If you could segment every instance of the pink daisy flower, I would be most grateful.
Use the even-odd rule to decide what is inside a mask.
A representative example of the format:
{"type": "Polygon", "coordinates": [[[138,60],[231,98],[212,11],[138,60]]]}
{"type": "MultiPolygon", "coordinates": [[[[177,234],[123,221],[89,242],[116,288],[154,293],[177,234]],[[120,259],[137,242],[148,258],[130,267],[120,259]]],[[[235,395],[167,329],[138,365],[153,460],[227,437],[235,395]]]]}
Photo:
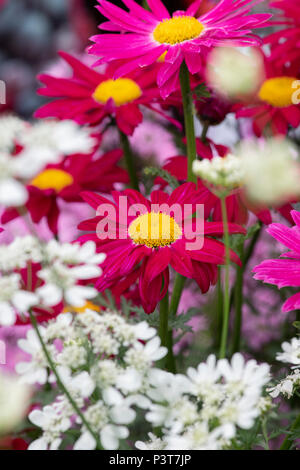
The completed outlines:
{"type": "Polygon", "coordinates": [[[99,64],[119,59],[127,59],[126,63],[116,71],[115,77],[120,77],[127,74],[136,68],[148,66],[154,63],[162,56],[164,57],[157,77],[157,81],[162,97],[165,98],[179,86],[179,70],[184,59],[191,74],[199,72],[203,66],[203,60],[210,49],[215,46],[225,44],[235,46],[258,46],[262,41],[256,36],[252,34],[252,30],[260,27],[270,18],[269,14],[248,14],[253,6],[262,2],[262,0],[222,0],[210,11],[198,17],[197,13],[201,0],[194,1],[186,11],[177,11],[171,16],[166,8],[160,0],[148,0],[149,12],[132,0],[122,0],[129,11],[124,10],[105,0],[97,0],[100,4],[97,10],[110,21],[101,24],[100,28],[110,33],[98,35],[90,38],[96,43],[88,49],[90,53],[100,57],[99,64]]]}
{"type": "Polygon", "coordinates": [[[298,104],[293,104],[293,97],[296,91],[294,84],[298,81],[299,71],[298,64],[294,64],[288,68],[275,62],[272,55],[270,58],[264,57],[265,67],[265,78],[257,92],[256,102],[251,106],[236,105],[236,116],[252,118],[253,122],[253,131],[259,138],[265,129],[269,126],[274,135],[286,135],[290,126],[297,128],[300,123],[300,109],[298,104]]]}
{"type": "MultiPolygon", "coordinates": [[[[300,287],[300,212],[294,210],[291,211],[291,215],[296,225],[291,228],[281,224],[271,224],[267,230],[270,235],[289,249],[289,251],[282,254],[280,259],[272,259],[263,261],[260,265],[256,266],[253,271],[255,279],[264,281],[265,283],[277,285],[280,288],[289,286],[294,287],[300,287]]],[[[282,309],[285,313],[300,308],[300,292],[290,297],[283,305],[282,309]]]]}
{"type": "MultiPolygon", "coordinates": [[[[102,74],[89,67],[74,57],[64,52],[60,52],[60,56],[70,65],[73,71],[73,76],[69,78],[54,77],[48,74],[43,74],[37,77],[45,86],[38,90],[38,94],[56,99],[36,110],[35,117],[40,118],[52,117],[60,119],[72,119],[80,124],[97,125],[108,117],[114,118],[119,129],[127,135],[132,135],[135,128],[144,120],[140,107],[142,105],[156,111],[153,107],[154,103],[162,100],[156,86],[156,70],[154,66],[146,74],[139,70],[129,73],[125,77],[113,80],[116,65],[109,65],[102,74]]],[[[165,114],[165,118],[175,122],[165,114]]]]}
{"type": "MultiPolygon", "coordinates": [[[[139,293],[144,310],[148,313],[153,312],[157,304],[167,294],[169,283],[169,266],[182,275],[195,280],[203,293],[207,292],[210,286],[216,283],[218,271],[217,266],[225,263],[225,245],[212,237],[223,237],[223,222],[203,222],[203,227],[198,233],[195,226],[196,220],[190,216],[196,211],[196,204],[203,203],[201,193],[197,191],[194,183],[184,183],[169,195],[161,191],[153,191],[151,195],[151,202],[135,190],[126,190],[122,192],[112,192],[113,202],[94,193],[88,192],[82,193],[82,198],[98,211],[104,203],[106,208],[110,205],[114,208],[115,234],[111,237],[100,240],[102,233],[99,227],[105,218],[107,224],[107,208],[104,216],[98,215],[94,218],[83,222],[79,225],[79,229],[90,232],[79,239],[83,241],[93,240],[100,251],[107,254],[107,259],[103,264],[103,274],[96,283],[96,287],[101,292],[121,285],[123,293],[139,279],[139,293]],[[129,211],[135,204],[142,204],[146,210],[139,215],[131,215],[129,211]],[[202,249],[189,245],[200,237],[204,240],[202,249]],[[179,205],[181,214],[171,217],[174,210],[174,204],[179,205]],[[122,204],[125,195],[127,199],[127,209],[122,204]],[[189,204],[189,215],[188,217],[185,208],[189,204]],[[126,222],[120,222],[123,217],[126,213],[126,222]],[[194,241],[190,235],[193,228],[194,241]]],[[[243,228],[234,224],[229,224],[229,233],[246,233],[243,228]]],[[[237,255],[231,250],[231,260],[239,265],[240,261],[237,255]]]]}

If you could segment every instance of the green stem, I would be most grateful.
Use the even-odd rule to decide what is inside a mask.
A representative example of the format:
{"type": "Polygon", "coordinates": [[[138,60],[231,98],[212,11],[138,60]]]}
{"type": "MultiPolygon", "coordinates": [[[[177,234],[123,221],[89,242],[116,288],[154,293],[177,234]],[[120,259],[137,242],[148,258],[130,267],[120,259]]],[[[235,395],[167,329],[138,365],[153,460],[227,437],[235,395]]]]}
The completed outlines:
{"type": "MultiPolygon", "coordinates": [[[[236,266],[236,275],[234,291],[234,299],[235,313],[233,329],[233,339],[232,354],[240,350],[241,335],[242,321],[242,316],[243,294],[243,287],[244,269],[244,265],[240,266],[236,266]]],[[[241,253],[241,260],[243,264],[244,250],[244,246],[242,246],[241,253]]]]}
{"type": "Polygon", "coordinates": [[[222,315],[223,302],[223,298],[222,279],[222,270],[221,266],[218,266],[218,270],[217,291],[217,309],[216,328],[216,332],[217,332],[215,340],[217,345],[219,345],[221,340],[222,322],[223,313],[222,315]]]}
{"type": "MultiPolygon", "coordinates": [[[[293,439],[290,439],[289,435],[288,437],[287,435],[279,449],[281,450],[289,450],[293,443],[293,439]]],[[[300,413],[297,418],[295,420],[290,429],[290,432],[292,432],[298,428],[300,427],[300,413]]]]}
{"type": "Polygon", "coordinates": [[[133,154],[132,153],[127,135],[120,131],[120,139],[126,165],[129,174],[130,180],[130,184],[132,188],[138,191],[139,191],[139,186],[137,174],[134,162],[133,154]]]}
{"type": "Polygon", "coordinates": [[[57,371],[56,367],[46,346],[44,342],[38,327],[37,322],[33,314],[29,311],[31,323],[38,336],[41,346],[49,365],[56,378],[57,383],[63,394],[65,394],[74,410],[74,411],[80,418],[82,422],[90,433],[94,438],[97,444],[97,448],[102,449],[99,439],[97,435],[92,429],[90,425],[69,392],[64,385],[57,371]]]}
{"type": "Polygon", "coordinates": [[[166,347],[168,350],[167,356],[160,362],[161,367],[165,368],[169,371],[173,372],[175,367],[175,362],[173,354],[173,346],[172,331],[169,330],[169,296],[168,291],[167,293],[160,303],[159,322],[159,334],[161,341],[162,346],[166,347]]]}
{"type": "Polygon", "coordinates": [[[181,66],[180,73],[180,80],[181,90],[183,105],[185,125],[185,131],[187,142],[188,171],[188,181],[197,183],[197,178],[192,169],[194,160],[196,160],[196,144],[194,122],[194,106],[191,89],[190,82],[189,72],[187,66],[184,61],[181,66]]]}
{"type": "Polygon", "coordinates": [[[221,197],[222,216],[223,224],[224,235],[225,251],[225,262],[226,260],[225,269],[225,282],[224,289],[223,312],[223,320],[222,329],[220,350],[219,357],[222,358],[226,357],[227,342],[229,325],[230,301],[230,287],[229,283],[230,265],[230,243],[228,227],[228,221],[226,203],[226,197],[221,197]]]}
{"type": "Polygon", "coordinates": [[[201,139],[203,143],[206,143],[208,130],[209,130],[210,124],[208,121],[204,121],[203,125],[202,136],[201,134],[201,139]]]}
{"type": "Polygon", "coordinates": [[[179,304],[184,286],[186,279],[185,277],[177,273],[176,275],[174,284],[173,289],[173,293],[171,298],[170,309],[170,315],[172,318],[176,316],[179,304]]]}

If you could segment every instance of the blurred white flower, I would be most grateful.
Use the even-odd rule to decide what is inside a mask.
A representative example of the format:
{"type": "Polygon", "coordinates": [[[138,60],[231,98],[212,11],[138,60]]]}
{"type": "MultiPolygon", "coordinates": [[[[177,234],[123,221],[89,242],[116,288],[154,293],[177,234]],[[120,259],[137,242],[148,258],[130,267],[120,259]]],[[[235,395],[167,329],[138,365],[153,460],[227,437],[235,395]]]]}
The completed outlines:
{"type": "Polygon", "coordinates": [[[0,204],[4,206],[21,206],[25,204],[28,198],[28,194],[26,189],[20,180],[20,179],[24,177],[24,171],[22,171],[22,167],[19,163],[19,157],[12,157],[8,154],[0,152],[0,204]]]}
{"type": "Polygon", "coordinates": [[[13,430],[25,416],[27,410],[29,406],[30,402],[31,389],[26,385],[21,383],[18,377],[7,375],[0,373],[0,435],[7,434],[13,430]]]}
{"type": "Polygon", "coordinates": [[[80,153],[87,154],[91,152],[95,146],[96,140],[91,135],[91,131],[86,128],[82,128],[73,121],[66,121],[43,120],[36,122],[28,128],[27,132],[21,133],[18,140],[23,147],[19,157],[25,172],[27,168],[27,178],[31,178],[42,170],[47,164],[60,162],[64,156],[76,153],[80,153]]]}
{"type": "Polygon", "coordinates": [[[264,67],[262,56],[258,51],[252,48],[244,48],[240,49],[234,48],[220,47],[214,49],[208,59],[208,63],[206,72],[208,81],[214,90],[220,94],[228,98],[233,99],[243,96],[253,96],[258,90],[265,76],[264,67]]]}
{"type": "Polygon", "coordinates": [[[297,196],[300,192],[299,180],[300,176],[300,165],[297,159],[299,153],[290,142],[281,138],[274,138],[264,141],[244,141],[236,151],[236,155],[241,157],[244,176],[245,189],[250,199],[257,203],[265,204],[269,205],[285,203],[297,196]]]}
{"type": "Polygon", "coordinates": [[[0,277],[0,325],[5,326],[9,326],[14,324],[16,319],[17,313],[26,313],[30,308],[38,303],[38,297],[33,293],[22,290],[21,276],[17,273],[10,274],[0,277]]]}

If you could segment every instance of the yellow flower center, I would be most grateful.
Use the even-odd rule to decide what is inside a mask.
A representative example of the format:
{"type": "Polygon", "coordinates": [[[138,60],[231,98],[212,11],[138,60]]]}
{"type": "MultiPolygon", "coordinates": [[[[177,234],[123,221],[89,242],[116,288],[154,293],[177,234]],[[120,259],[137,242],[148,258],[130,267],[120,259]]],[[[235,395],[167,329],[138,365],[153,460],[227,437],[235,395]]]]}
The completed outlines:
{"type": "Polygon", "coordinates": [[[273,106],[273,107],[282,108],[290,106],[293,104],[292,97],[295,91],[295,90],[292,86],[297,79],[296,78],[283,76],[284,77],[277,77],[266,80],[262,85],[259,91],[258,95],[261,100],[273,106]]]}
{"type": "Polygon", "coordinates": [[[53,189],[58,193],[66,187],[71,185],[74,181],[72,176],[68,173],[62,170],[58,169],[47,169],[39,174],[32,180],[30,184],[42,190],[53,189]]]}
{"type": "Polygon", "coordinates": [[[182,236],[182,230],[176,222],[173,217],[163,213],[150,212],[137,217],[130,225],[128,231],[129,235],[133,241],[137,244],[145,245],[151,248],[156,248],[169,245],[174,242],[182,236]]]}
{"type": "Polygon", "coordinates": [[[128,78],[120,78],[116,80],[110,79],[99,84],[94,92],[93,97],[97,102],[104,104],[110,99],[113,99],[117,107],[131,102],[141,97],[142,95],[142,91],[138,84],[134,81],[128,78]]]}
{"type": "Polygon", "coordinates": [[[82,307],[68,306],[64,307],[63,312],[63,313],[67,313],[72,312],[80,314],[81,313],[85,313],[86,309],[94,311],[99,312],[101,311],[101,307],[96,305],[93,303],[89,301],[87,301],[85,305],[82,307]]]}
{"type": "Polygon", "coordinates": [[[204,25],[195,18],[190,16],[177,16],[170,19],[166,19],[159,23],[156,27],[153,33],[154,39],[158,42],[162,44],[167,44],[172,45],[180,43],[197,38],[202,33],[204,29],[204,25]]]}

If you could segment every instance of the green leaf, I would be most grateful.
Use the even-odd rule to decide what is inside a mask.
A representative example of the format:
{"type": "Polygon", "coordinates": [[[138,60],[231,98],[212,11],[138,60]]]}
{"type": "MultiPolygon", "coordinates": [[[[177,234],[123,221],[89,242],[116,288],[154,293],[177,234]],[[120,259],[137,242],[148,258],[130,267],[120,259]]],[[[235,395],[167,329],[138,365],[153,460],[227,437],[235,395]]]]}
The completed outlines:
{"type": "Polygon", "coordinates": [[[177,179],[167,171],[160,168],[152,167],[148,167],[144,169],[144,174],[147,176],[156,177],[160,177],[166,181],[172,189],[175,189],[180,186],[180,185],[177,179]]]}
{"type": "Polygon", "coordinates": [[[198,101],[203,101],[203,98],[210,98],[211,96],[211,94],[206,85],[204,82],[202,82],[194,89],[192,93],[193,93],[198,101]]]}

